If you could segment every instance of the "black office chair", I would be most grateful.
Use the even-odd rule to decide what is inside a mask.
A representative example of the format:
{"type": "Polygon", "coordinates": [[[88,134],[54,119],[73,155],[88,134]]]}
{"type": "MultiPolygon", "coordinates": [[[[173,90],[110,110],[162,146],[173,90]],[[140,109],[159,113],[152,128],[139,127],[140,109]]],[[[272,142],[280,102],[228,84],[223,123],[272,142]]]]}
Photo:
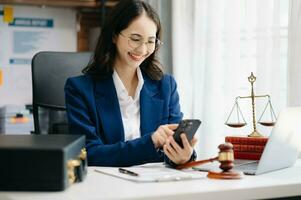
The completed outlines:
{"type": "Polygon", "coordinates": [[[76,76],[82,74],[81,71],[89,62],[91,55],[90,53],[54,52],[39,52],[32,58],[32,78],[33,100],[33,107],[32,105],[34,122],[34,134],[68,134],[68,125],[65,104],[64,85],[67,78],[72,76],[76,76]]]}

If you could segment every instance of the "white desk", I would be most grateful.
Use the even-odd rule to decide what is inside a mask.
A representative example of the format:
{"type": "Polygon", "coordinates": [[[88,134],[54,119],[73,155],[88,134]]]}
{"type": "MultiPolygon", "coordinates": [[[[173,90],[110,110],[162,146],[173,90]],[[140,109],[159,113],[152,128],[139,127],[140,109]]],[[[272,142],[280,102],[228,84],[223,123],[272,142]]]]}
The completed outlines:
{"type": "Polygon", "coordinates": [[[88,200],[111,199],[138,199],[167,200],[171,199],[174,200],[183,199],[187,200],[192,199],[254,199],[294,196],[301,196],[301,160],[299,159],[294,167],[281,170],[257,176],[246,176],[240,180],[212,180],[207,178],[195,180],[172,182],[148,183],[137,183],[124,180],[95,172],[94,167],[90,167],[88,175],[84,182],[75,184],[62,192],[0,192],[0,200],[65,200],[69,199],[76,200],[88,200]]]}

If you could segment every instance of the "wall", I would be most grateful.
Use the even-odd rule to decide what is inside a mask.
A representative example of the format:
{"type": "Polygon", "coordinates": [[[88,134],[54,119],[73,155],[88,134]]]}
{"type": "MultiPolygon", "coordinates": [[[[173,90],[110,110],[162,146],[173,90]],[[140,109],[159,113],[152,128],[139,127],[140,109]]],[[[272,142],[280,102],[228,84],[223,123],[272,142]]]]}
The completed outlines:
{"type": "MultiPolygon", "coordinates": [[[[75,9],[67,8],[39,7],[35,6],[11,6],[13,13],[10,22],[5,19],[7,17],[5,11],[0,17],[0,69],[3,81],[0,81],[0,106],[9,104],[17,105],[32,104],[31,74],[31,59],[36,52],[43,51],[76,51],[77,44],[76,33],[76,13],[75,9]]],[[[0,11],[5,9],[5,5],[0,5],[0,11]]]]}

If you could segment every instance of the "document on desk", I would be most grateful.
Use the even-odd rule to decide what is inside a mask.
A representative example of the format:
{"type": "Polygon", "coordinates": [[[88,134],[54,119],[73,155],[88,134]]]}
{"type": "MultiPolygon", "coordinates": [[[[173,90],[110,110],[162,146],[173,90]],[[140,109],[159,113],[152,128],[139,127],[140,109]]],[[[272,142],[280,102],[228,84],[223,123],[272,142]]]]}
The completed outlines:
{"type": "Polygon", "coordinates": [[[138,166],[118,168],[119,167],[99,167],[95,169],[95,171],[101,173],[119,178],[131,181],[138,182],[154,182],[175,181],[188,180],[204,178],[206,177],[206,173],[193,170],[189,169],[190,170],[178,170],[171,168],[167,167],[162,163],[150,163],[148,164],[140,165],[138,166]],[[129,173],[125,173],[124,171],[129,171],[129,173]]]}

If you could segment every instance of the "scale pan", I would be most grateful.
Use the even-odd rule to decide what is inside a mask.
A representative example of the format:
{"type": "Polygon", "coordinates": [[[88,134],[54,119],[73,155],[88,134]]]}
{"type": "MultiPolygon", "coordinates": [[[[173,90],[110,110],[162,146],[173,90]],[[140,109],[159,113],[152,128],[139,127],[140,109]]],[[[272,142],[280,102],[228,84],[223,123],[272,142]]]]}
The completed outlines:
{"type": "Polygon", "coordinates": [[[257,122],[260,124],[264,126],[274,126],[275,124],[275,122],[257,122]]]}
{"type": "Polygon", "coordinates": [[[246,123],[226,123],[227,126],[234,128],[238,128],[242,127],[246,125],[246,123]]]}

